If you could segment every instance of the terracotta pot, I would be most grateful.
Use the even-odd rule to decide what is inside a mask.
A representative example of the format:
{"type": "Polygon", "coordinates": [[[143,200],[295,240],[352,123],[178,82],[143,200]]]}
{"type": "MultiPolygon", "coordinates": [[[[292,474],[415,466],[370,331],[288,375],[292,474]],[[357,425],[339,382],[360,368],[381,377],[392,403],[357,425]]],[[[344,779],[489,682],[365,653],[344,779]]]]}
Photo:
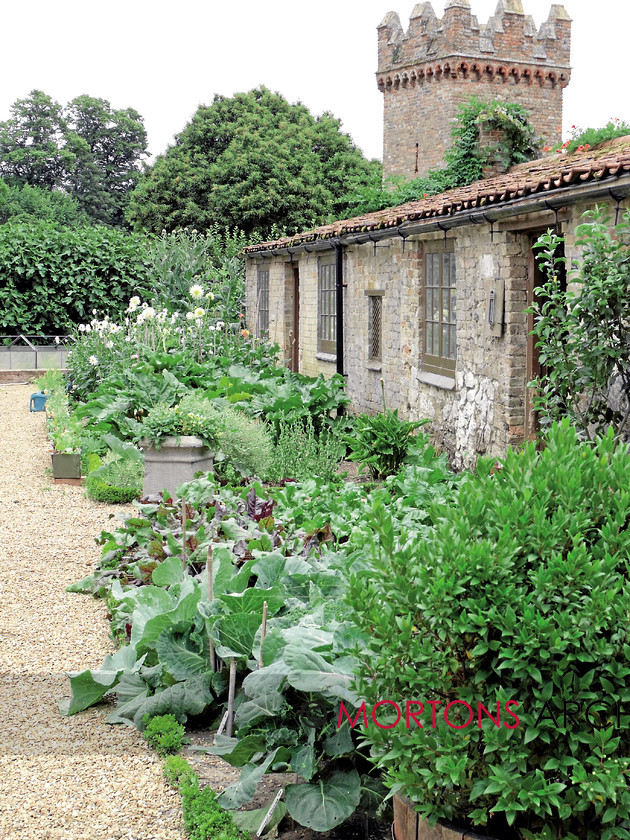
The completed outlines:
{"type": "Polygon", "coordinates": [[[421,818],[407,798],[395,795],[393,799],[394,813],[394,840],[494,840],[494,838],[446,823],[438,822],[435,826],[430,827],[428,821],[421,818]]]}
{"type": "Polygon", "coordinates": [[[200,438],[192,436],[183,436],[179,438],[169,437],[163,439],[160,450],[155,449],[151,442],[144,440],[139,443],[145,452],[145,475],[143,489],[143,495],[155,494],[165,490],[174,493],[179,485],[192,480],[196,472],[208,472],[212,470],[213,462],[213,452],[208,449],[200,438]]]}

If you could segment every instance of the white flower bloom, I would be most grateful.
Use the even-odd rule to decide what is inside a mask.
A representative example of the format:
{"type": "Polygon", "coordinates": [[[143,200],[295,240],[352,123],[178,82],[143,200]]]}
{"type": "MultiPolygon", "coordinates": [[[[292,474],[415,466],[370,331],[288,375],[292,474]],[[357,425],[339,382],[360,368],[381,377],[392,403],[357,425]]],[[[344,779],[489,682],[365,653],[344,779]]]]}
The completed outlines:
{"type": "Polygon", "coordinates": [[[90,356],[88,360],[91,365],[96,366],[98,365],[98,360],[96,356],[92,355],[93,356],[90,356]]]}
{"type": "Polygon", "coordinates": [[[140,305],[140,299],[138,296],[134,296],[130,299],[129,304],[128,311],[130,312],[134,312],[140,305]]]}
{"type": "Polygon", "coordinates": [[[215,331],[216,329],[216,327],[214,326],[209,326],[209,331],[215,331]]]}
{"type": "Polygon", "coordinates": [[[212,300],[214,300],[214,294],[210,291],[206,294],[206,298],[212,300]]]}
{"type": "Polygon", "coordinates": [[[223,321],[217,321],[216,325],[216,329],[219,331],[223,329],[225,325],[225,322],[223,321]]]}
{"type": "Polygon", "coordinates": [[[192,312],[188,312],[187,314],[186,312],[186,318],[189,320],[194,320],[195,316],[196,315],[192,312]]]}
{"type": "Polygon", "coordinates": [[[88,325],[85,325],[85,331],[86,333],[90,333],[91,331],[91,327],[88,323],[88,325]]]}
{"type": "Polygon", "coordinates": [[[177,321],[179,317],[180,312],[173,312],[170,319],[171,324],[175,324],[177,321]]]}
{"type": "Polygon", "coordinates": [[[98,310],[94,309],[93,308],[92,313],[95,317],[97,315],[97,311],[98,310]]]}
{"type": "Polygon", "coordinates": [[[200,319],[197,319],[196,322],[197,327],[200,328],[202,327],[203,323],[204,322],[200,319]]]}
{"type": "Polygon", "coordinates": [[[196,300],[203,298],[204,294],[203,286],[197,284],[190,287],[189,292],[192,298],[196,300]]]}
{"type": "Polygon", "coordinates": [[[86,328],[84,324],[80,324],[78,328],[80,332],[84,332],[86,328]]]}
{"type": "Polygon", "coordinates": [[[194,310],[194,314],[195,318],[200,319],[198,318],[203,318],[205,314],[205,310],[203,308],[199,307],[194,310]]]}
{"type": "Polygon", "coordinates": [[[141,313],[138,318],[139,323],[146,321],[152,320],[156,316],[156,312],[153,307],[147,306],[141,313]]]}
{"type": "Polygon", "coordinates": [[[112,349],[114,346],[113,342],[111,341],[106,341],[105,343],[105,347],[108,349],[112,349]]]}

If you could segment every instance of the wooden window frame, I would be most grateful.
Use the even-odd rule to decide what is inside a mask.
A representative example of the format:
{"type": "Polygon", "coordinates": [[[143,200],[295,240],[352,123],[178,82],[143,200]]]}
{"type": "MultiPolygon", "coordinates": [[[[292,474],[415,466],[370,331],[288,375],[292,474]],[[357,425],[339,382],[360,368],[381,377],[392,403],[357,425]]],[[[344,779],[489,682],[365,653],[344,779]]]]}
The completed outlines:
{"type": "Polygon", "coordinates": [[[424,276],[422,286],[422,369],[428,373],[444,376],[454,380],[457,354],[456,313],[457,290],[455,253],[453,240],[445,243],[433,242],[426,245],[424,251],[424,276]],[[445,284],[445,268],[448,264],[448,278],[445,284]]]}
{"type": "Polygon", "coordinates": [[[336,254],[331,257],[318,257],[318,299],[317,322],[317,351],[321,353],[336,355],[337,350],[337,329],[336,290],[337,277],[336,262],[336,254]]]}
{"type": "Polygon", "coordinates": [[[257,308],[258,334],[261,336],[268,336],[269,332],[269,316],[270,312],[269,301],[270,273],[269,269],[262,268],[258,268],[257,273],[257,308]]]}

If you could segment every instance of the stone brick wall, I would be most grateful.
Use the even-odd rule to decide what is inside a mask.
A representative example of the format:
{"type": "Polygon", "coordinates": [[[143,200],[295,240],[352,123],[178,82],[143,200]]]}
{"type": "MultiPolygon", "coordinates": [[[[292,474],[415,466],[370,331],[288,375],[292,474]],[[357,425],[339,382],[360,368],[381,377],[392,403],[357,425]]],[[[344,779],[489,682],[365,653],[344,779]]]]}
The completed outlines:
{"type": "Polygon", "coordinates": [[[520,104],[530,111],[535,130],[551,145],[561,140],[562,94],[570,78],[570,52],[571,20],[562,6],[553,4],[548,20],[537,30],[531,17],[524,14],[521,0],[499,0],[496,14],[483,26],[471,12],[469,0],[449,0],[442,19],[437,18],[429,2],[415,5],[406,34],[396,13],[390,12],[378,28],[378,61],[377,83],[384,96],[384,175],[423,176],[429,169],[441,166],[444,153],[450,145],[450,133],[459,105],[474,95],[487,100],[495,98],[520,104]]]}
{"type": "MultiPolygon", "coordinates": [[[[532,237],[555,224],[553,212],[509,218],[493,227],[481,224],[452,229],[447,235],[454,245],[457,279],[457,358],[454,378],[436,377],[423,371],[423,298],[425,254],[444,243],[443,234],[426,234],[402,239],[394,235],[375,244],[349,245],[344,250],[344,361],[352,412],[374,413],[382,410],[381,379],[384,386],[386,405],[411,419],[428,418],[436,446],[448,452],[455,467],[471,466],[480,453],[498,457],[511,445],[520,445],[529,432],[528,427],[528,318],[526,311],[533,287],[532,237]],[[382,292],[382,360],[378,363],[369,359],[369,292],[382,292]],[[500,326],[488,324],[488,290],[503,294],[504,306],[496,315],[500,326]]],[[[270,337],[282,344],[291,332],[292,307],[286,304],[293,291],[286,278],[297,263],[300,274],[300,371],[311,375],[336,373],[335,361],[317,358],[317,254],[293,255],[293,263],[281,255],[264,262],[271,267],[270,337]],[[274,313],[285,313],[281,322],[274,313]]],[[[580,256],[573,232],[588,204],[581,204],[561,211],[560,232],[566,236],[566,254],[570,267],[580,256]]],[[[253,299],[256,260],[248,259],[248,301],[253,299]]],[[[252,326],[255,322],[252,309],[248,309],[252,326]]]]}

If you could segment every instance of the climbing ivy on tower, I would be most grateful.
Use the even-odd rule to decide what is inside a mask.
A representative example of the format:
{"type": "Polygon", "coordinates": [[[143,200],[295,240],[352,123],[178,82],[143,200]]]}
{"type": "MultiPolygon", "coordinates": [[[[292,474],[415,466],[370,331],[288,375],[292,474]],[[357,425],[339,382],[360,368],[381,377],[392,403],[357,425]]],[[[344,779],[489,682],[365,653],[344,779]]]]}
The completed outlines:
{"type": "Polygon", "coordinates": [[[431,170],[426,176],[409,181],[402,178],[390,177],[385,184],[375,183],[346,197],[352,212],[356,214],[372,212],[387,207],[392,207],[467,185],[483,178],[484,168],[492,158],[506,170],[511,166],[539,157],[541,142],[529,120],[529,112],[519,104],[495,100],[485,102],[473,96],[459,107],[456,121],[451,131],[452,145],[444,157],[445,167],[431,170]],[[486,132],[498,131],[502,133],[502,139],[494,145],[484,146],[480,145],[480,135],[482,130],[486,132]]]}
{"type": "MultiPolygon", "coordinates": [[[[484,166],[488,163],[489,156],[496,157],[506,170],[511,166],[537,158],[540,150],[540,143],[529,120],[529,112],[519,104],[502,102],[495,99],[488,103],[474,97],[461,106],[457,115],[457,121],[452,130],[453,146],[445,153],[446,169],[452,181],[452,187],[464,186],[482,178],[484,166]],[[479,142],[482,129],[486,131],[500,131],[503,136],[502,140],[494,146],[482,147],[479,142]]],[[[427,177],[432,178],[432,171],[427,177]]]]}

